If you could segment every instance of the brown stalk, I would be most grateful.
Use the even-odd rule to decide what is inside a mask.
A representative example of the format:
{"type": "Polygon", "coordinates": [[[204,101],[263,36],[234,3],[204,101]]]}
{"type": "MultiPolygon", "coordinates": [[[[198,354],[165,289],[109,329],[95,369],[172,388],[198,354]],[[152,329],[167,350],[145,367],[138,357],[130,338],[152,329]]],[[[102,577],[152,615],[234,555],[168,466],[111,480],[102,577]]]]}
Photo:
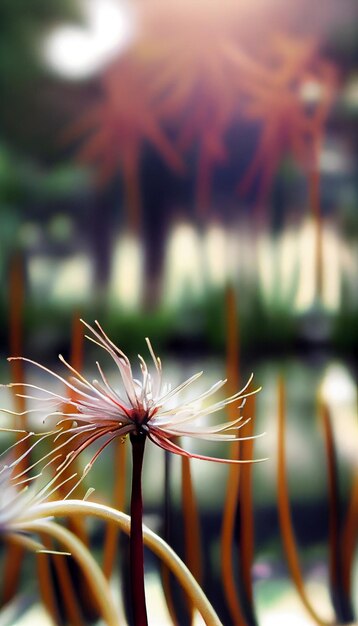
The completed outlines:
{"type": "MultiPolygon", "coordinates": [[[[114,441],[114,482],[113,507],[120,511],[124,511],[125,505],[126,479],[126,444],[125,446],[119,437],[114,441]]],[[[109,579],[113,570],[117,552],[118,534],[119,534],[118,527],[114,524],[109,522],[106,527],[104,544],[103,567],[103,572],[107,579],[109,579]]]]}
{"type": "Polygon", "coordinates": [[[278,499],[278,510],[279,520],[283,545],[288,565],[292,578],[302,602],[310,615],[315,622],[321,626],[330,624],[320,618],[312,606],[307,596],[305,589],[299,561],[298,551],[295,539],[290,509],[287,479],[287,471],[285,453],[285,431],[286,409],[286,391],[284,379],[279,376],[278,383],[278,456],[277,477],[278,499]]]}
{"type": "MultiPolygon", "coordinates": [[[[82,326],[79,320],[78,311],[73,314],[72,327],[71,350],[70,363],[77,371],[81,372],[83,361],[83,337],[82,326]]],[[[73,532],[78,532],[81,540],[88,545],[88,540],[84,524],[82,518],[77,520],[74,518],[71,522],[73,532]]],[[[70,465],[63,470],[63,479],[69,478],[75,471],[80,472],[76,458],[70,465]]],[[[70,443],[63,448],[63,458],[73,450],[70,443]]],[[[75,409],[72,406],[65,404],[62,408],[64,416],[67,412],[71,412],[75,409]]],[[[76,400],[76,394],[71,390],[66,389],[66,393],[70,400],[76,400]]],[[[63,422],[62,427],[63,430],[70,430],[72,425],[71,421],[63,422]]],[[[60,491],[64,498],[67,492],[65,485],[60,491]]],[[[81,497],[77,489],[74,493],[74,497],[81,497]]]]}
{"type": "Polygon", "coordinates": [[[341,622],[345,623],[353,620],[353,610],[351,600],[351,576],[356,536],[357,509],[358,487],[354,485],[345,527],[341,530],[339,514],[340,509],[337,455],[330,414],[327,404],[320,401],[320,414],[323,425],[327,462],[329,498],[329,573],[330,585],[337,618],[341,622]]]}
{"type": "Polygon", "coordinates": [[[343,590],[347,597],[349,597],[351,592],[352,573],[356,544],[357,544],[358,524],[358,473],[354,477],[348,509],[342,532],[341,552],[342,570],[342,584],[343,590]]]}
{"type": "Polygon", "coordinates": [[[7,547],[4,561],[3,576],[3,587],[2,592],[1,605],[7,604],[16,594],[19,582],[20,574],[24,553],[24,549],[20,546],[13,544],[9,544],[7,547]]]}
{"type": "MultiPolygon", "coordinates": [[[[80,319],[79,311],[75,311],[73,315],[72,324],[71,350],[70,363],[77,371],[81,372],[83,365],[83,355],[84,347],[83,328],[80,319]]],[[[69,528],[88,548],[89,541],[85,526],[84,519],[74,516],[69,522],[69,528]]],[[[68,477],[76,470],[80,472],[81,471],[77,464],[77,460],[75,460],[75,467],[72,465],[64,470],[64,478],[68,477]]],[[[71,399],[75,399],[75,393],[70,390],[68,392],[71,399]]],[[[65,455],[71,451],[70,447],[65,447],[64,454],[65,455]]],[[[76,490],[73,495],[73,497],[80,496],[77,489],[76,490]]],[[[71,428],[71,423],[67,422],[67,428],[71,428]]],[[[65,496],[67,492],[63,491],[63,496],[65,496]]],[[[66,413],[66,406],[63,412],[66,413]]],[[[63,427],[66,428],[66,422],[63,427]]]]}
{"type": "MultiPolygon", "coordinates": [[[[70,363],[77,371],[81,372],[83,361],[83,335],[82,326],[79,320],[79,315],[77,311],[73,314],[72,327],[71,350],[70,363]]],[[[89,542],[83,519],[74,517],[69,522],[69,526],[72,532],[88,547],[89,542]]],[[[63,474],[63,479],[70,478],[74,471],[81,472],[76,459],[72,464],[64,469],[63,474]]],[[[64,446],[63,458],[72,451],[71,444],[64,446]]],[[[66,391],[70,400],[75,400],[75,393],[70,390],[66,391]]],[[[62,410],[64,415],[73,408],[68,405],[64,405],[62,410]]],[[[71,422],[69,421],[62,424],[64,430],[71,428],[71,422]]],[[[64,498],[66,495],[66,485],[59,491],[64,498]]],[[[74,497],[81,497],[77,488],[74,493],[74,497]]]]}
{"type": "Polygon", "coordinates": [[[63,607],[66,612],[67,617],[71,626],[86,626],[82,616],[81,611],[74,586],[72,582],[68,567],[69,562],[63,555],[53,555],[52,558],[60,586],[61,594],[61,600],[63,607]]]}
{"type": "MultiPolygon", "coordinates": [[[[12,260],[10,269],[9,286],[9,343],[10,351],[12,356],[18,356],[22,355],[23,337],[24,278],[22,258],[18,253],[12,260]]],[[[6,549],[6,553],[3,572],[3,577],[4,583],[1,602],[5,604],[13,598],[17,591],[24,552],[23,548],[9,543],[6,549]]],[[[24,380],[24,369],[22,360],[11,361],[11,376],[12,382],[18,383],[24,380]]],[[[16,394],[24,394],[24,388],[19,386],[14,391],[13,397],[16,411],[21,412],[25,411],[26,407],[26,400],[16,394]]],[[[17,447],[18,456],[22,455],[26,452],[28,444],[27,440],[20,441],[23,437],[22,433],[18,433],[17,438],[20,442],[17,447]]],[[[26,416],[15,416],[14,421],[14,429],[26,429],[26,416]]],[[[28,463],[26,455],[19,464],[19,472],[26,470],[28,463]]]]}
{"type": "MultiPolygon", "coordinates": [[[[221,537],[221,562],[223,586],[225,595],[230,613],[233,621],[238,626],[246,626],[237,592],[234,574],[233,557],[233,539],[237,507],[239,484],[240,466],[233,464],[229,466],[228,475],[228,483],[224,509],[221,537]]],[[[231,445],[230,458],[238,458],[240,452],[239,441],[231,445]]]]}
{"type": "MultiPolygon", "coordinates": [[[[62,579],[59,580],[61,586],[65,578],[69,577],[65,584],[74,588],[77,602],[86,618],[97,618],[99,610],[98,604],[89,591],[88,583],[75,561],[69,562],[67,557],[63,557],[64,561],[68,561],[67,567],[62,570],[62,579]]],[[[80,319],[81,315],[78,311],[74,311],[72,319],[71,347],[70,364],[80,373],[83,368],[84,346],[84,338],[83,327],[80,319]]],[[[90,542],[86,526],[85,520],[79,516],[72,516],[68,521],[68,528],[88,549],[90,546],[90,542]]],[[[82,470],[78,463],[78,458],[64,472],[64,478],[70,477],[75,470],[80,474],[82,470]]],[[[83,494],[83,490],[81,486],[74,491],[73,496],[81,498],[83,494]]],[[[68,392],[69,396],[72,400],[76,400],[76,394],[70,390],[68,392]]],[[[65,447],[64,455],[71,451],[71,444],[65,447]]],[[[70,428],[72,422],[68,422],[66,427],[70,428]]],[[[65,489],[62,496],[66,495],[65,489]]],[[[66,406],[63,412],[66,413],[66,406]]]]}
{"type": "MultiPolygon", "coordinates": [[[[240,519],[241,523],[240,540],[240,560],[243,586],[246,597],[251,607],[253,607],[253,595],[251,570],[253,562],[254,546],[253,500],[252,493],[252,466],[249,462],[241,467],[240,486],[240,519]]],[[[251,419],[245,428],[245,436],[252,436],[254,431],[255,405],[255,396],[249,396],[246,405],[246,413],[251,419]]],[[[253,459],[254,440],[241,441],[241,458],[245,460],[253,459]]]]}
{"type": "MultiPolygon", "coordinates": [[[[189,569],[201,586],[202,584],[202,562],[201,551],[200,524],[197,505],[193,487],[190,464],[190,459],[186,457],[181,457],[182,481],[182,496],[184,520],[184,535],[185,557],[185,562],[189,569]]],[[[189,605],[190,616],[192,622],[193,616],[193,607],[189,605]]]]}
{"type": "MultiPolygon", "coordinates": [[[[69,570],[69,559],[64,555],[54,555],[38,554],[37,568],[40,587],[40,591],[44,604],[52,617],[55,624],[60,624],[62,620],[59,613],[59,609],[54,590],[53,581],[53,573],[49,564],[52,562],[56,572],[55,577],[58,583],[61,597],[61,606],[65,613],[65,620],[68,619],[72,626],[85,626],[74,585],[69,570]]],[[[40,536],[43,544],[48,550],[53,548],[52,541],[46,535],[40,536]]]]}
{"type": "MultiPolygon", "coordinates": [[[[83,577],[82,572],[77,569],[77,565],[66,556],[61,556],[59,562],[57,557],[52,558],[55,566],[57,582],[59,586],[64,609],[68,617],[74,625],[83,623],[81,608],[85,614],[98,616],[98,607],[88,589],[87,582],[83,577]]],[[[77,311],[73,313],[70,363],[77,371],[81,371],[83,362],[83,334],[82,325],[79,320],[79,315],[77,311]]],[[[89,540],[84,519],[79,516],[72,516],[68,523],[68,527],[82,542],[85,546],[89,547],[89,540]]],[[[81,470],[76,459],[72,464],[63,471],[62,479],[69,478],[76,470],[79,474],[81,470]]],[[[59,490],[59,497],[67,496],[66,485],[59,490]]],[[[64,449],[64,458],[72,449],[70,443],[64,449]]],[[[81,497],[81,489],[75,489],[74,497],[81,497]]],[[[70,399],[75,400],[75,392],[68,391],[70,399]]],[[[70,421],[62,425],[63,429],[72,427],[70,421]]],[[[65,415],[70,405],[66,405],[62,408],[65,415]]]]}
{"type": "MultiPolygon", "coordinates": [[[[37,554],[37,572],[39,583],[39,588],[43,603],[55,624],[60,624],[60,619],[57,602],[52,581],[53,579],[50,564],[51,557],[46,554],[37,554]]],[[[42,543],[47,549],[51,550],[53,547],[51,540],[45,535],[40,535],[40,539],[42,543]]]]}
{"type": "MultiPolygon", "coordinates": [[[[227,490],[224,507],[221,537],[221,565],[223,586],[224,592],[233,623],[239,626],[247,626],[244,618],[236,588],[233,561],[233,539],[238,500],[240,471],[240,466],[236,464],[230,464],[228,470],[227,490]]],[[[233,393],[237,390],[239,381],[239,339],[234,289],[229,287],[226,294],[227,336],[227,377],[230,382],[229,393],[233,393]]],[[[240,452],[240,442],[236,441],[230,446],[230,459],[239,458],[240,452]]],[[[237,415],[237,411],[231,403],[227,408],[228,419],[234,419],[237,415]]]]}

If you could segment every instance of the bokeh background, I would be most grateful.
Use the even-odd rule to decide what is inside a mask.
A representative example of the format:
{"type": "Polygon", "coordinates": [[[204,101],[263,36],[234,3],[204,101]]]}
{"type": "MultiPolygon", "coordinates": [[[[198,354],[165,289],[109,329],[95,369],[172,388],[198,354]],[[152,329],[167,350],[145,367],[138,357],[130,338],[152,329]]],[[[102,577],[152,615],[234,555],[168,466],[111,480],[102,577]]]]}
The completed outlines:
{"type": "MultiPolygon", "coordinates": [[[[339,501],[336,505],[337,520],[343,524],[355,490],[357,469],[358,221],[357,147],[358,143],[358,9],[356,1],[220,0],[146,0],[3,0],[0,9],[0,304],[1,376],[4,383],[10,376],[5,356],[20,353],[53,366],[58,352],[69,355],[74,319],[99,320],[112,338],[131,357],[144,352],[144,336],[149,336],[172,382],[204,368],[208,385],[230,373],[243,383],[252,370],[263,390],[257,399],[255,431],[268,433],[255,444],[254,455],[271,459],[253,470],[255,513],[254,605],[259,626],[314,623],[302,604],[288,572],[279,531],[276,484],[278,380],[285,381],[287,427],[287,469],[293,518],[308,590],[323,620],[333,618],[329,589],[329,521],[328,472],[318,397],[328,411],[334,434],[339,501]]],[[[226,469],[192,463],[203,524],[219,528],[226,469]]],[[[162,498],[156,465],[149,457],[146,484],[148,510],[157,511],[162,498]]],[[[353,568],[352,589],[357,587],[357,573],[353,568]]],[[[98,474],[106,476],[108,457],[98,474]]]]}

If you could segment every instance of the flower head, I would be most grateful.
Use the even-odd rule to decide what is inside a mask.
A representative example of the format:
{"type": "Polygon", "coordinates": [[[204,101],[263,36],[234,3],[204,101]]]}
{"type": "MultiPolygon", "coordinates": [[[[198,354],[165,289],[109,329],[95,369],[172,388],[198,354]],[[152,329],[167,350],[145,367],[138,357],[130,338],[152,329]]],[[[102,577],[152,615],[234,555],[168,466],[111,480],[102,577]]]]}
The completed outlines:
{"type": "MultiPolygon", "coordinates": [[[[46,467],[54,461],[56,457],[42,467],[41,471],[35,475],[31,475],[31,471],[39,462],[23,470],[22,460],[24,455],[12,454],[19,444],[35,436],[34,433],[24,433],[24,436],[4,452],[0,456],[0,541],[8,541],[20,544],[24,547],[37,551],[44,551],[43,546],[38,542],[29,537],[27,533],[23,531],[22,526],[30,521],[36,521],[38,517],[38,506],[50,499],[52,495],[67,483],[72,483],[77,474],[72,475],[61,481],[60,477],[62,472],[58,471],[50,477],[46,477],[46,467]]],[[[75,485],[72,485],[66,497],[70,495],[79,482],[78,480],[75,485]]],[[[29,446],[28,450],[32,450],[40,440],[36,439],[36,443],[29,446]]]]}
{"type": "Polygon", "coordinates": [[[200,419],[210,414],[219,412],[228,404],[237,403],[240,410],[248,397],[260,390],[248,391],[252,376],[241,390],[224,400],[216,401],[208,406],[203,403],[212,397],[227,381],[220,380],[192,401],[187,402],[179,400],[181,393],[201,376],[203,372],[198,372],[173,389],[162,380],[162,368],[160,359],[156,356],[148,338],[146,341],[154,366],[150,372],[144,359],[138,354],[142,377],[140,381],[133,376],[130,360],[110,339],[97,321],[95,328],[83,322],[92,335],[86,337],[109,353],[118,369],[123,386],[123,393],[112,387],[99,363],[96,363],[100,379],[89,380],[76,370],[60,355],[61,362],[67,367],[71,374],[68,380],[40,364],[28,359],[24,359],[51,374],[63,383],[71,391],[70,398],[32,384],[24,385],[37,391],[45,392],[45,397],[27,395],[23,396],[44,404],[48,415],[59,415],[63,418],[58,422],[55,440],[57,444],[56,451],[67,446],[70,440],[72,451],[65,459],[64,464],[72,461],[85,448],[99,439],[104,438],[104,442],[93,457],[88,467],[92,465],[101,452],[113,439],[130,434],[131,437],[141,436],[146,437],[164,450],[185,456],[224,463],[242,461],[213,457],[209,457],[187,451],[177,443],[176,438],[181,436],[221,442],[248,438],[238,436],[238,430],[248,421],[239,416],[235,419],[214,425],[204,426],[198,423],[200,419]],[[51,413],[46,409],[54,404],[57,409],[51,413]],[[61,437],[66,438],[62,444],[61,437]],[[63,410],[65,404],[68,410],[63,410]]]}

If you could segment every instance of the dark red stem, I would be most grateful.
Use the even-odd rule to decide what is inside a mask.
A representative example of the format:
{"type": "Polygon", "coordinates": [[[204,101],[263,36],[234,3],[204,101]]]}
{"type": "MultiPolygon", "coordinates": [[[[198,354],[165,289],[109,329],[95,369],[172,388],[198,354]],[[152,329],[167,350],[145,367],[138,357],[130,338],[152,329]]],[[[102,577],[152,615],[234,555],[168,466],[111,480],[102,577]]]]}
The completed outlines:
{"type": "Polygon", "coordinates": [[[143,511],[141,482],[143,459],[146,436],[143,434],[131,434],[130,438],[132,446],[132,479],[131,504],[130,563],[130,572],[131,596],[134,624],[134,626],[148,626],[147,616],[144,583],[144,565],[143,542],[142,519],[143,511]]]}

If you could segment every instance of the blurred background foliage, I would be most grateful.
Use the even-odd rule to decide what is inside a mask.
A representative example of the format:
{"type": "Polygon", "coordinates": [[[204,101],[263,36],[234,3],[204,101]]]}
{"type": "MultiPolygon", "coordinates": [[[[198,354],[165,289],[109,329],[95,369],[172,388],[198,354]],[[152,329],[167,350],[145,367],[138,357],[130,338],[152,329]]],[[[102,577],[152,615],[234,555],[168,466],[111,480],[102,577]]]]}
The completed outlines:
{"type": "Polygon", "coordinates": [[[260,352],[278,345],[286,348],[310,334],[317,307],[330,326],[323,340],[348,350],[358,338],[354,321],[357,308],[356,265],[357,210],[356,151],[357,82],[354,4],[348,3],[338,13],[333,4],[324,16],[317,11],[308,26],[308,4],[289,12],[278,2],[248,10],[247,6],[228,2],[220,11],[209,7],[206,22],[204,1],[193,10],[183,5],[180,10],[152,2],[143,11],[133,3],[3,2],[1,9],[1,135],[0,158],[2,327],[6,328],[9,265],[16,251],[24,257],[28,316],[35,325],[39,303],[43,323],[57,325],[56,315],[71,315],[74,307],[107,316],[111,323],[123,318],[126,340],[134,346],[137,334],[133,318],[150,317],[160,330],[164,314],[167,340],[179,335],[222,350],[225,333],[221,296],[230,282],[238,293],[243,343],[260,352]],[[299,126],[315,113],[294,112],[295,101],[280,109],[285,96],[308,98],[308,107],[321,107],[325,90],[330,92],[319,130],[319,199],[323,238],[323,298],[314,293],[314,224],[310,216],[309,160],[294,152],[306,131],[299,126]],[[95,40],[94,19],[105,29],[105,20],[118,21],[116,42],[87,62],[85,44],[95,40]],[[191,19],[194,38],[204,41],[216,23],[218,74],[208,49],[198,51],[183,33],[191,19]],[[176,18],[175,58],[167,40],[176,18]],[[276,100],[269,95],[274,84],[279,95],[276,100]],[[238,64],[230,64],[235,52],[240,56],[238,64]],[[122,129],[130,123],[130,135],[122,129]]]}

